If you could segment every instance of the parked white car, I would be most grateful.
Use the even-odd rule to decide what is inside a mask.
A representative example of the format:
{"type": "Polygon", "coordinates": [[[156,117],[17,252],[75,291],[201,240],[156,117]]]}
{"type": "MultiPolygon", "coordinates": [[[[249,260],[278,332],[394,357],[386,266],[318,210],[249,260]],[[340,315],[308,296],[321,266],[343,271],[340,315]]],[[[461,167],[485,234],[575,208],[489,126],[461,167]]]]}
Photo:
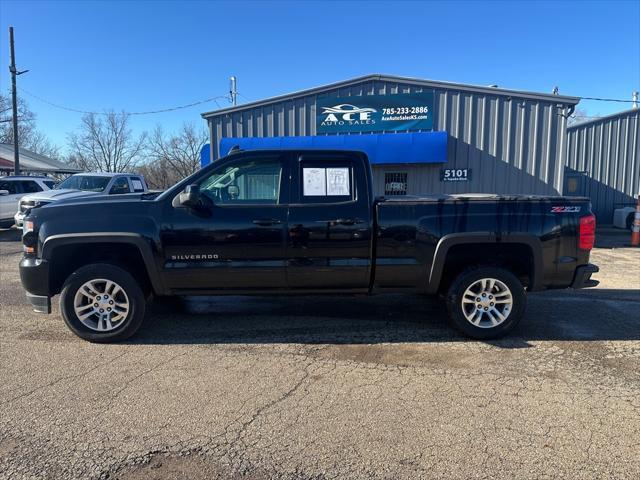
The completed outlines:
{"type": "Polygon", "coordinates": [[[5,177],[0,177],[0,228],[10,228],[14,223],[14,216],[19,201],[25,194],[29,194],[51,190],[55,185],[55,181],[50,178],[42,176],[7,176],[5,177]]]}
{"type": "Polygon", "coordinates": [[[613,225],[618,228],[628,229],[631,230],[633,224],[636,208],[632,207],[625,207],[623,208],[615,209],[613,219],[613,225]]]}
{"type": "Polygon", "coordinates": [[[18,207],[18,211],[14,217],[17,226],[21,227],[24,219],[32,208],[65,199],[98,195],[106,195],[136,193],[144,193],[148,191],[147,185],[142,176],[130,173],[79,173],[69,177],[58,185],[55,189],[27,195],[21,198],[18,207]]]}

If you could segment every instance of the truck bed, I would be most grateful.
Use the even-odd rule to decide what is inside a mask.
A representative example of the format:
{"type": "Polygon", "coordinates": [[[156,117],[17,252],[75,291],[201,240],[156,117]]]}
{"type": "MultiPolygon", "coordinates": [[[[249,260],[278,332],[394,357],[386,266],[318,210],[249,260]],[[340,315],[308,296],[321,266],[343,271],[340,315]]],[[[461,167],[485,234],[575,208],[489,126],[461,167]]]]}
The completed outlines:
{"type": "MultiPolygon", "coordinates": [[[[556,288],[568,287],[572,282],[576,266],[588,263],[588,253],[579,251],[576,240],[579,217],[590,212],[589,199],[580,197],[525,195],[453,194],[377,198],[375,211],[378,234],[375,241],[376,259],[375,286],[381,288],[415,285],[420,292],[433,293],[435,282],[429,277],[436,273],[438,257],[442,257],[443,242],[453,247],[461,240],[492,243],[491,249],[506,250],[511,243],[528,243],[532,251],[538,250],[543,271],[534,285],[530,279],[529,289],[556,288]]],[[[448,254],[462,257],[465,253],[465,247],[452,249],[448,254]]]]}

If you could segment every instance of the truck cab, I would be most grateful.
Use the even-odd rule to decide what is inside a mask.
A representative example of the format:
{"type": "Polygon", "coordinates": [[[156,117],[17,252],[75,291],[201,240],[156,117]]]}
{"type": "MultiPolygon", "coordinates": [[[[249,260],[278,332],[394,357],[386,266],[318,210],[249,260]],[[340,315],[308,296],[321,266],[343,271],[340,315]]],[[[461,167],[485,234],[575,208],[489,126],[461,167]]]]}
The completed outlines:
{"type": "Polygon", "coordinates": [[[222,288],[228,290],[305,289],[368,291],[371,276],[373,215],[370,174],[365,156],[338,152],[299,154],[287,151],[275,153],[266,151],[237,153],[219,162],[210,170],[187,185],[193,190],[197,189],[200,200],[209,206],[201,212],[180,202],[181,187],[166,194],[173,199],[166,206],[162,216],[161,242],[167,262],[162,266],[166,287],[176,293],[195,293],[222,288]],[[198,258],[206,258],[207,268],[203,268],[198,258]]]}

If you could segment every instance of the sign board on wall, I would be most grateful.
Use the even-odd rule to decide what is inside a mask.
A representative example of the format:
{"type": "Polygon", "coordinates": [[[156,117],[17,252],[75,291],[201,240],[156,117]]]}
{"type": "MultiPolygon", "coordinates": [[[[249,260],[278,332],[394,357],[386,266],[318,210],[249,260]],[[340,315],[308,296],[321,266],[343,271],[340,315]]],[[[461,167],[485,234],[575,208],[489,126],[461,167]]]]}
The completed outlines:
{"type": "Polygon", "coordinates": [[[370,95],[317,99],[316,128],[317,133],[379,132],[384,131],[433,130],[433,119],[434,91],[416,93],[381,95],[370,95]]]}
{"type": "Polygon", "coordinates": [[[462,181],[470,181],[471,177],[472,169],[468,168],[450,168],[446,169],[442,169],[440,177],[441,181],[455,182],[462,181]]]}

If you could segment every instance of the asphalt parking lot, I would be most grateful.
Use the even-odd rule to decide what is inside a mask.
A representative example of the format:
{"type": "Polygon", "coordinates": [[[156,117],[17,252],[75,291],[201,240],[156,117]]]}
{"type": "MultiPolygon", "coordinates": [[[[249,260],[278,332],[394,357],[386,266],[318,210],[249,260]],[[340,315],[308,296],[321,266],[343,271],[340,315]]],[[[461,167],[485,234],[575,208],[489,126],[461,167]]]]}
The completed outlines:
{"type": "Polygon", "coordinates": [[[124,345],[92,345],[73,336],[65,327],[56,308],[51,316],[35,315],[24,302],[17,271],[20,249],[16,231],[0,231],[0,478],[219,479],[236,478],[353,479],[474,478],[640,478],[640,249],[627,248],[628,233],[605,230],[591,259],[601,267],[599,287],[585,291],[555,291],[530,295],[526,318],[509,338],[488,342],[471,341],[455,334],[446,324],[444,309],[435,301],[392,295],[369,298],[225,298],[187,299],[183,305],[161,304],[152,306],[140,333],[124,345]]]}

